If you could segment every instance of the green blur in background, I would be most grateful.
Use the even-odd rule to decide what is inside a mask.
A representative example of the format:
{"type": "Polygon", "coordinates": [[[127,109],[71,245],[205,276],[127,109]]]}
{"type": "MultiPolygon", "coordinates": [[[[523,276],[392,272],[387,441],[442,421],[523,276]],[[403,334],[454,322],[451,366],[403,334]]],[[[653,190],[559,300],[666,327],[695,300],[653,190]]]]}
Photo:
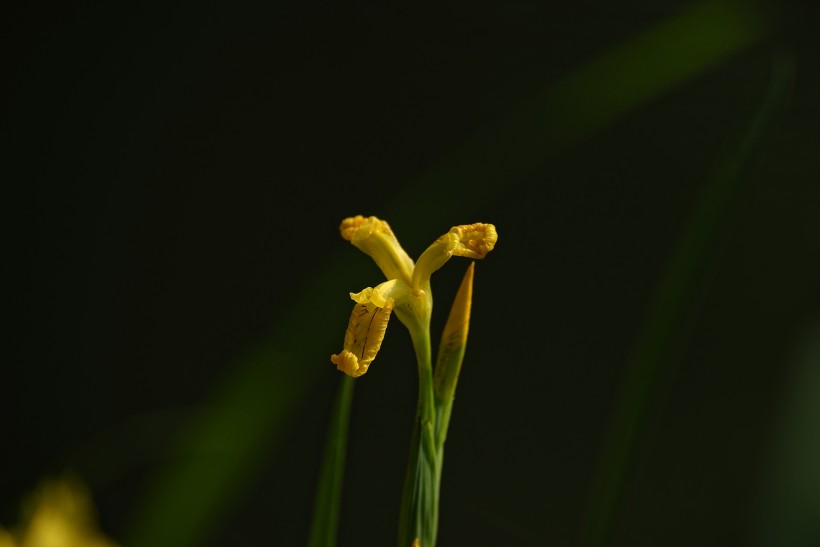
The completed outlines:
{"type": "MultiPolygon", "coordinates": [[[[820,181],[814,9],[809,3],[695,2],[438,4],[434,6],[295,4],[122,10],[109,6],[66,7],[48,13],[17,5],[6,20],[11,98],[3,108],[3,179],[13,182],[8,221],[13,329],[0,385],[7,433],[0,475],[0,524],[17,522],[22,498],[43,478],[71,469],[89,484],[105,534],[128,546],[307,545],[328,429],[341,379],[328,357],[340,349],[351,304],[346,294],[382,281],[377,268],[337,234],[342,217],[374,214],[389,221],[411,257],[455,223],[492,222],[501,236],[491,259],[477,264],[471,330],[448,438],[440,508],[439,545],[816,545],[820,540],[820,451],[817,443],[820,355],[820,181]]],[[[393,545],[417,387],[413,350],[404,329],[391,328],[371,372],[342,393],[351,404],[347,432],[340,505],[329,512],[340,546],[393,545]]],[[[437,304],[451,301],[464,270],[447,267],[432,280],[437,304]]],[[[432,333],[441,332],[448,305],[434,309],[432,333]]]]}

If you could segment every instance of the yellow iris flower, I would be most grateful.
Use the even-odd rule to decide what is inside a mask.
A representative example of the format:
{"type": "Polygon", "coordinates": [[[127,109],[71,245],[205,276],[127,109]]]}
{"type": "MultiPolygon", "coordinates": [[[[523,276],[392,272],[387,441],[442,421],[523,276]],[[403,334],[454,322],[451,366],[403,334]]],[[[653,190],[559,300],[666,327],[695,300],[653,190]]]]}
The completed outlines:
{"type": "Polygon", "coordinates": [[[339,227],[342,237],[367,254],[375,261],[388,280],[375,287],[368,287],[360,292],[349,294],[355,303],[345,335],[343,351],[330,357],[338,369],[353,377],[361,376],[367,371],[380,348],[388,322],[393,310],[414,338],[428,332],[432,307],[432,297],[429,277],[453,256],[461,256],[476,259],[484,258],[497,242],[497,234],[494,225],[483,223],[455,226],[426,249],[415,263],[402,248],[387,222],[374,216],[368,217],[359,216],[346,218],[339,227]]]}

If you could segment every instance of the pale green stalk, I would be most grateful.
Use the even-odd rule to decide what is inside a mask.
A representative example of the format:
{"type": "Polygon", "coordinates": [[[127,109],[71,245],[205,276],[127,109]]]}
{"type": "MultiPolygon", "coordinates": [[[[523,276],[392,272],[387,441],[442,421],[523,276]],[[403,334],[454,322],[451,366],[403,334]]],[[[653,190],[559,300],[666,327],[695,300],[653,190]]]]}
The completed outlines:
{"type": "Polygon", "coordinates": [[[441,463],[438,453],[435,433],[436,421],[436,407],[433,386],[433,376],[429,322],[428,320],[425,327],[411,332],[418,365],[419,383],[418,403],[401,505],[398,539],[398,547],[410,547],[417,537],[423,546],[434,547],[436,539],[438,522],[438,507],[441,470],[441,463]]]}
{"type": "Polygon", "coordinates": [[[429,320],[425,323],[424,328],[416,329],[413,339],[418,361],[419,375],[419,394],[418,407],[403,495],[399,530],[398,547],[410,547],[418,537],[420,547],[435,547],[437,533],[440,484],[443,465],[444,444],[451,415],[453,399],[466,345],[472,294],[474,263],[469,267],[452,306],[440,344],[435,370],[432,369],[429,320]]]}

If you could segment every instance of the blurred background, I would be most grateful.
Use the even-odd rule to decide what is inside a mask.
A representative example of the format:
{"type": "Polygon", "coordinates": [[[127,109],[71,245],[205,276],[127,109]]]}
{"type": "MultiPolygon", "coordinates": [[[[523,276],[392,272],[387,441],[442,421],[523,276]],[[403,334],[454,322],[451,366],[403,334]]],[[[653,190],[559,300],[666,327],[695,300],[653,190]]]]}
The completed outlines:
{"type": "MultiPolygon", "coordinates": [[[[7,343],[0,376],[0,525],[20,522],[21,501],[43,479],[69,471],[82,478],[92,493],[102,531],[123,546],[305,545],[324,442],[340,377],[328,357],[340,350],[352,303],[347,294],[384,281],[372,261],[338,236],[339,221],[357,213],[385,218],[413,258],[454,224],[492,222],[500,233],[496,250],[477,265],[471,331],[448,440],[442,489],[439,545],[820,545],[820,189],[817,22],[820,14],[812,2],[587,1],[560,4],[533,2],[177,4],[156,8],[87,2],[52,6],[18,2],[3,8],[2,179],[5,183],[7,343]]],[[[406,330],[395,320],[370,372],[355,383],[339,537],[341,546],[393,545],[417,388],[412,349],[406,330]]],[[[468,262],[454,259],[433,277],[436,337],[468,262]]]]}

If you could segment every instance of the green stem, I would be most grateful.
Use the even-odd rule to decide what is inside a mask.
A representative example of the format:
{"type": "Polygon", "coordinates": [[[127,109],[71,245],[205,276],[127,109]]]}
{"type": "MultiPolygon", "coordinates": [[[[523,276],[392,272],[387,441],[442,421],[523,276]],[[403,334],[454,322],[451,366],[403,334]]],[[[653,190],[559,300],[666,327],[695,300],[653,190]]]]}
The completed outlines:
{"type": "Polygon", "coordinates": [[[437,535],[439,490],[441,473],[441,460],[436,445],[434,430],[436,426],[436,407],[434,397],[429,322],[427,327],[411,333],[418,363],[419,383],[419,393],[417,411],[403,493],[399,526],[398,547],[410,547],[417,537],[422,547],[434,547],[437,535]]]}

